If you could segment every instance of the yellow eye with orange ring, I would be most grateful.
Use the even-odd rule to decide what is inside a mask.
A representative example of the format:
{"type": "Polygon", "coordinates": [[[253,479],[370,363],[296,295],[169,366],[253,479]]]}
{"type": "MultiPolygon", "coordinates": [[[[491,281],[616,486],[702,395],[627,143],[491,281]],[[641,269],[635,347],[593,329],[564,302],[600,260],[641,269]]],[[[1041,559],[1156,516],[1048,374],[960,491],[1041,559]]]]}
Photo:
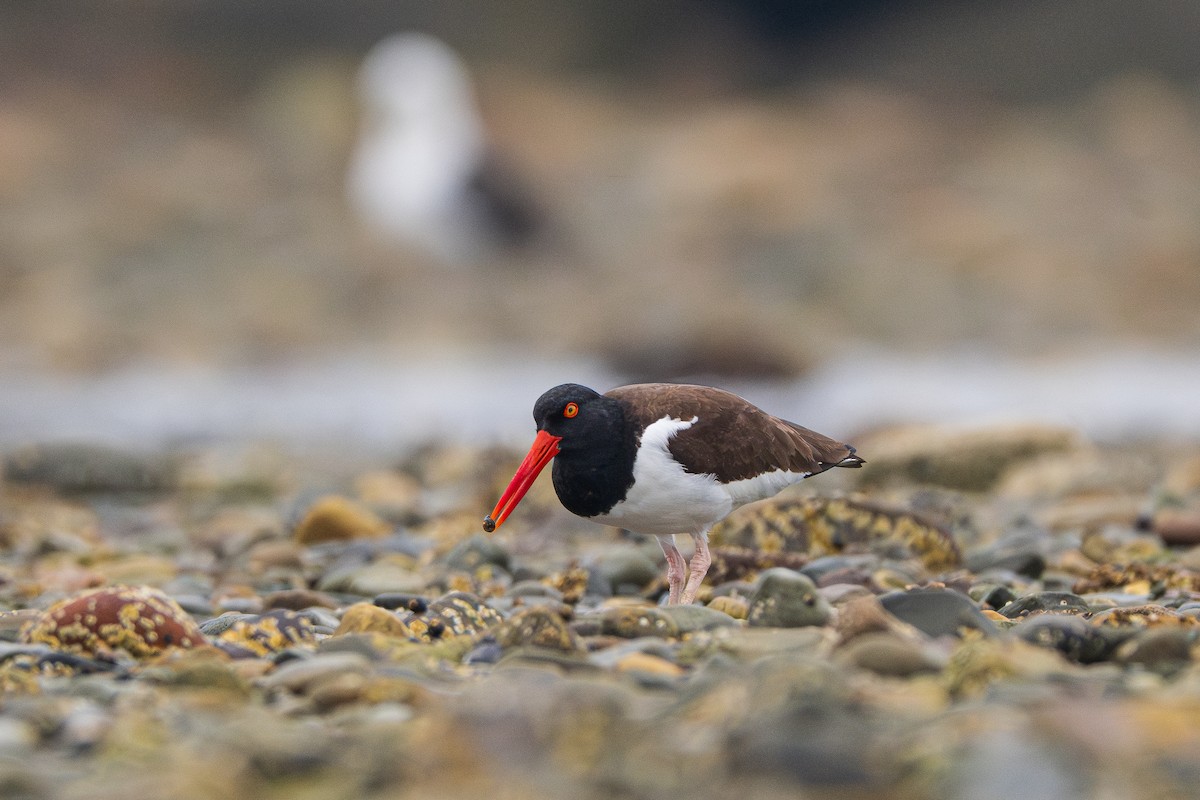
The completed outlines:
{"type": "Polygon", "coordinates": [[[570,402],[566,404],[562,413],[565,418],[573,418],[579,413],[579,406],[574,402],[570,402]]]}

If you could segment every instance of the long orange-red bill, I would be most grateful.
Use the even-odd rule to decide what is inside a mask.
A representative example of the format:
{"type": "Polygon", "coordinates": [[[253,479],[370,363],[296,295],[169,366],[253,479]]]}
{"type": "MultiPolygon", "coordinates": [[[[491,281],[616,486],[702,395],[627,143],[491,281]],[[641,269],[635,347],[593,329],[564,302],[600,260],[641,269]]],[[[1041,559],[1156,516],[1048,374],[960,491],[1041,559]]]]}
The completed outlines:
{"type": "Polygon", "coordinates": [[[522,499],[542,470],[559,451],[559,443],[562,438],[540,430],[531,448],[493,510],[483,521],[484,530],[490,533],[500,526],[522,499]]]}

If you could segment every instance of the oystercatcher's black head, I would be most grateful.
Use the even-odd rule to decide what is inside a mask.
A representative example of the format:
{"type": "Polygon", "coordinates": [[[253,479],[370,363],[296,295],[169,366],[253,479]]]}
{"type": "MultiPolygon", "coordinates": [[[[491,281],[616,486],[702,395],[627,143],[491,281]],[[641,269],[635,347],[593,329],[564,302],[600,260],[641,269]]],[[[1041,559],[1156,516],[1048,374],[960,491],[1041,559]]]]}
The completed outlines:
{"type": "Polygon", "coordinates": [[[611,438],[612,432],[620,423],[620,409],[615,402],[587,387],[576,384],[562,384],[547,391],[535,403],[533,417],[538,430],[559,438],[559,450],[566,452],[586,448],[598,438],[611,438]]]}
{"type": "Polygon", "coordinates": [[[627,433],[621,404],[579,384],[562,384],[545,392],[535,403],[533,414],[538,432],[533,445],[491,514],[484,521],[484,529],[490,533],[503,522],[523,497],[544,467],[561,452],[563,457],[555,464],[555,485],[560,497],[570,510],[586,515],[592,504],[599,502],[607,509],[615,500],[596,500],[592,491],[585,491],[589,505],[580,506],[573,501],[576,487],[564,489],[569,474],[562,471],[564,459],[576,467],[615,485],[606,495],[623,492],[632,478],[633,440],[627,433]],[[628,458],[616,459],[616,450],[628,450],[628,458]],[[611,471],[618,466],[627,467],[628,481],[623,470],[611,471]]]}

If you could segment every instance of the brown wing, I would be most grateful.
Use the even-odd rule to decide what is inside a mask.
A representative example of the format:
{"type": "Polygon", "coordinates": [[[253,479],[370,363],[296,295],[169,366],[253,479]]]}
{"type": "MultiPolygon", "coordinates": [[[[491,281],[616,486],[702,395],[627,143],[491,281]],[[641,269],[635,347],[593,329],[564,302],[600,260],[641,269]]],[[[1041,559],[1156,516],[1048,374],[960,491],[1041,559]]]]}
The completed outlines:
{"type": "Polygon", "coordinates": [[[669,444],[670,451],[688,472],[715,475],[719,481],[727,483],[780,469],[814,474],[835,466],[858,467],[864,462],[855,455],[854,448],[803,427],[770,415],[734,394],[716,388],[681,384],[638,384],[610,390],[606,395],[626,404],[627,413],[636,413],[639,429],[666,416],[684,419],[699,417],[696,424],[676,435],[669,444]]]}

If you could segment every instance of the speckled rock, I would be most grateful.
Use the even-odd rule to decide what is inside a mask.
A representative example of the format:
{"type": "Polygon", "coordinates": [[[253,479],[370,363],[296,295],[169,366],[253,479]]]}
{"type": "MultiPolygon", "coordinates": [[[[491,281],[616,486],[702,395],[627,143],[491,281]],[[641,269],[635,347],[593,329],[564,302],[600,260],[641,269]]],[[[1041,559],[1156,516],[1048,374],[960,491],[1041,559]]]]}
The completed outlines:
{"type": "Polygon", "coordinates": [[[489,629],[502,621],[501,615],[478,596],[465,592],[450,592],[429,603],[427,610],[422,613],[411,612],[401,617],[403,624],[409,628],[419,641],[429,642],[437,639],[459,637],[472,637],[489,629]]]}
{"type": "Polygon", "coordinates": [[[897,618],[930,636],[959,636],[964,629],[978,630],[987,635],[994,635],[997,631],[996,625],[982,613],[969,597],[956,591],[936,588],[889,592],[879,598],[884,609],[897,618]]]}
{"type": "Polygon", "coordinates": [[[218,636],[215,644],[224,648],[231,654],[240,657],[251,656],[262,656],[296,645],[313,645],[316,641],[315,626],[308,616],[285,609],[277,609],[263,614],[239,619],[218,636]]]}
{"type": "Polygon", "coordinates": [[[507,648],[522,646],[540,647],[567,652],[582,652],[584,648],[580,638],[571,630],[562,614],[541,605],[522,609],[491,629],[489,634],[500,647],[507,648]]]}
{"type": "Polygon", "coordinates": [[[750,598],[747,619],[748,625],[756,627],[799,627],[824,625],[831,617],[831,608],[808,577],[794,571],[783,568],[776,568],[763,573],[758,582],[756,589],[750,598]]]}
{"type": "Polygon", "coordinates": [[[712,529],[709,540],[715,548],[737,547],[768,554],[777,552],[802,553],[813,557],[857,550],[872,550],[898,557],[912,556],[921,560],[929,570],[939,571],[953,567],[961,561],[958,545],[947,529],[915,512],[862,498],[782,497],[751,504],[736,510],[712,529]]]}
{"type": "Polygon", "coordinates": [[[625,638],[633,638],[645,636],[654,636],[664,638],[674,638],[680,635],[679,627],[673,618],[657,607],[636,605],[624,605],[602,610],[600,618],[600,629],[603,634],[625,638]]]}
{"type": "Polygon", "coordinates": [[[1088,604],[1079,596],[1068,592],[1046,591],[1025,595],[1016,599],[999,609],[999,613],[1008,618],[1013,619],[1041,612],[1078,613],[1089,610],[1088,604]]]}
{"type": "Polygon", "coordinates": [[[191,647],[204,643],[204,638],[195,622],[172,600],[157,590],[141,587],[107,587],[86,592],[55,603],[22,630],[21,641],[44,643],[61,650],[92,656],[106,656],[120,650],[136,658],[147,658],[171,647],[191,647]]]}

